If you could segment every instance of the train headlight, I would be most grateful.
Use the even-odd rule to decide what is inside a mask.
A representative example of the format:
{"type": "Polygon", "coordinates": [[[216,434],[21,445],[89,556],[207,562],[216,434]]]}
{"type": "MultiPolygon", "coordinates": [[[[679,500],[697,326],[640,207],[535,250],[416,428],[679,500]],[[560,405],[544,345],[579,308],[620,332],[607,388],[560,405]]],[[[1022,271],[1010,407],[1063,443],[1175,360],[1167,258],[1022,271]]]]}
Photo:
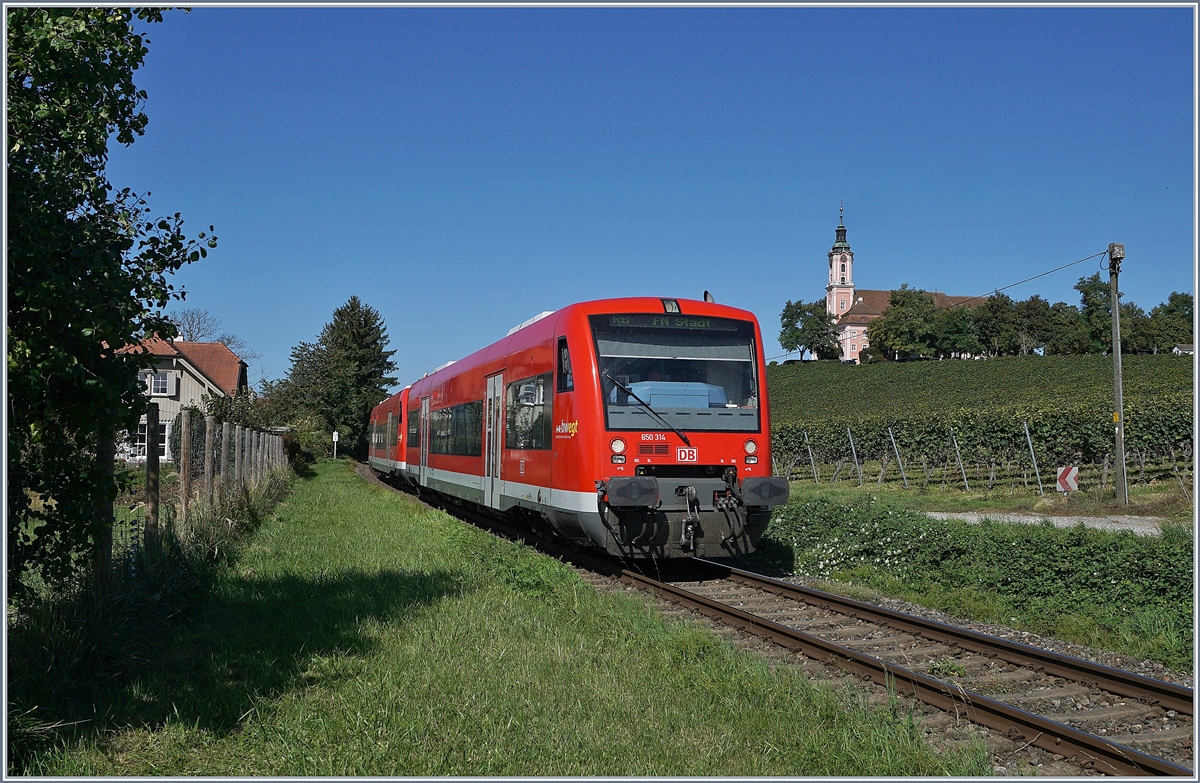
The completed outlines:
{"type": "Polygon", "coordinates": [[[619,438],[613,438],[610,442],[610,449],[615,454],[623,454],[627,448],[626,443],[623,439],[618,437],[619,438]]]}
{"type": "Polygon", "coordinates": [[[747,439],[744,444],[744,450],[746,454],[751,455],[757,453],[758,445],[755,440],[751,439],[747,439]]]}

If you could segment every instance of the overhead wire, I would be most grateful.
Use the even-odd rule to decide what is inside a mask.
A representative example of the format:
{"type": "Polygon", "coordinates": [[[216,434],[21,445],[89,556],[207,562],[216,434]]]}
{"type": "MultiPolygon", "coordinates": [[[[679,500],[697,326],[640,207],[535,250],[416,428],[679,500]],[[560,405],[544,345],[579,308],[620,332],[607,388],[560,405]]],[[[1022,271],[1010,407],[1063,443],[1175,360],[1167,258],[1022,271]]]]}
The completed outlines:
{"type": "MultiPolygon", "coordinates": [[[[1000,292],[1023,284],[1101,256],[1107,256],[1108,249],[1099,252],[1022,280],[996,289],[988,293],[966,299],[947,306],[935,308],[935,312],[961,306],[973,301],[986,298],[1000,292]]],[[[786,357],[790,352],[773,357],[769,357],[768,361],[786,357]]]]}
{"type": "Polygon", "coordinates": [[[937,308],[937,310],[942,310],[963,305],[975,300],[982,299],[1005,290],[1012,288],[1053,273],[1101,256],[1107,255],[1107,249],[1091,255],[1014,283],[1001,287],[995,289],[989,293],[977,296],[943,307],[937,308]]]}

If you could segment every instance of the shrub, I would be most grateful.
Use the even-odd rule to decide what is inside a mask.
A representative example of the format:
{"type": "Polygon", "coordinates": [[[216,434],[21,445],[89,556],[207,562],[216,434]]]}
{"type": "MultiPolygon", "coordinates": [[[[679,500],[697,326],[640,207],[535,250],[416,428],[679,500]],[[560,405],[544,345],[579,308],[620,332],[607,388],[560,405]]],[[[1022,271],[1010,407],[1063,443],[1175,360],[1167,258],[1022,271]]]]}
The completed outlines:
{"type": "Polygon", "coordinates": [[[917,512],[881,506],[874,501],[847,507],[821,500],[812,500],[778,509],[765,535],[770,544],[790,550],[794,572],[817,577],[845,581],[979,619],[1013,624],[1015,618],[1032,630],[1156,659],[1170,664],[1190,666],[1193,604],[1192,543],[1190,535],[1169,525],[1162,536],[1138,536],[1127,530],[1115,533],[1079,526],[1070,528],[985,522],[976,525],[953,520],[935,520],[917,512]]]}

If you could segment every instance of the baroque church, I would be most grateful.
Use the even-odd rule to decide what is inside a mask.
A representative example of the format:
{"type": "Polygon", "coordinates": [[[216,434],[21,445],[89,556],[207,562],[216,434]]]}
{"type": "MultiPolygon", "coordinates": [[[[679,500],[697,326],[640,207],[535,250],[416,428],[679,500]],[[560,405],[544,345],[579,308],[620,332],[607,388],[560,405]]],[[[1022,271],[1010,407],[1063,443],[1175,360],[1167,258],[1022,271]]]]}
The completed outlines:
{"type": "MultiPolygon", "coordinates": [[[[868,347],[867,330],[868,324],[881,316],[889,304],[891,290],[856,289],[853,280],[854,253],[847,241],[847,232],[840,207],[835,241],[828,255],[829,271],[826,301],[827,313],[836,318],[836,333],[841,349],[841,360],[858,363],[861,352],[868,347]]],[[[949,296],[939,292],[929,293],[937,307],[944,308],[969,301],[975,297],[963,296],[949,296]]]]}

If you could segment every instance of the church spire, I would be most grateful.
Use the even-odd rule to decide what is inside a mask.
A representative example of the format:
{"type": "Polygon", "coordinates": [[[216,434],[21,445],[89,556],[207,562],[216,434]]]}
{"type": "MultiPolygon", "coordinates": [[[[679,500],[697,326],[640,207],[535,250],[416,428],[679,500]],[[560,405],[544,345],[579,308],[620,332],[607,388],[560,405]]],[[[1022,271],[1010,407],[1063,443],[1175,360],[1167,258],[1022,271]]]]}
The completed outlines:
{"type": "Polygon", "coordinates": [[[849,246],[847,240],[846,230],[843,218],[844,207],[840,202],[839,209],[839,224],[836,230],[836,240],[833,246],[834,250],[844,249],[849,250],[849,246]]]}

